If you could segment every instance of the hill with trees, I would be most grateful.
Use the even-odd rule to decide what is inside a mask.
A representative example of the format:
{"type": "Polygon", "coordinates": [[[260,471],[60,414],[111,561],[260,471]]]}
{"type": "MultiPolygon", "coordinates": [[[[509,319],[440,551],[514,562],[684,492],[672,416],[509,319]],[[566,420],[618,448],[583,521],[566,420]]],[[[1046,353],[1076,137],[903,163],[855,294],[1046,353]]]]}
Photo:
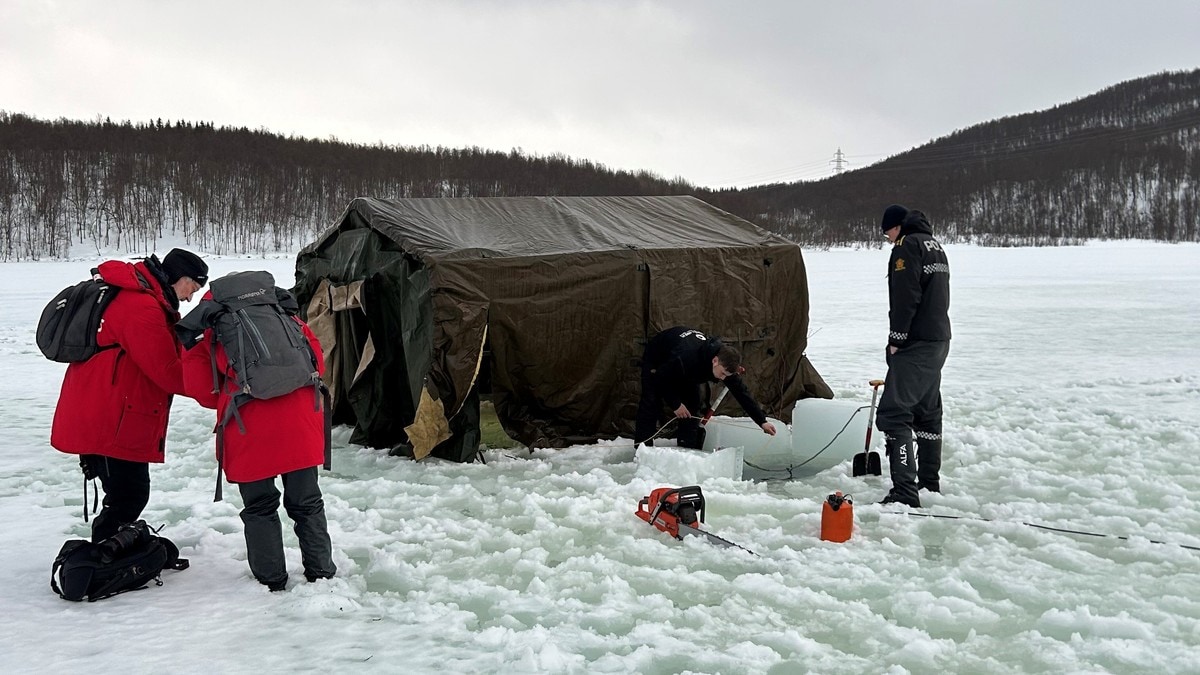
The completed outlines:
{"type": "Polygon", "coordinates": [[[1155,75],[1122,83],[1090,96],[1043,111],[1007,117],[971,127],[859,170],[808,183],[782,184],[717,193],[709,200],[737,213],[752,213],[757,222],[806,244],[843,245],[878,237],[877,221],[885,206],[896,201],[928,213],[940,238],[949,241],[970,241],[987,245],[1064,244],[1085,239],[1152,239],[1171,242],[1200,240],[1200,70],[1155,75]]]}
{"type": "Polygon", "coordinates": [[[979,124],[864,168],[819,181],[714,191],[646,172],[615,171],[587,160],[470,148],[368,145],[282,136],[263,129],[217,127],[205,122],[44,121],[17,113],[0,113],[0,260],[55,257],[95,250],[146,251],[160,236],[179,236],[195,247],[217,253],[276,251],[294,249],[331,224],[354,196],[403,197],[646,195],[691,194],[809,246],[879,243],[876,221],[885,204],[899,202],[927,212],[943,240],[999,245],[1065,243],[1091,238],[1147,238],[1168,241],[1200,241],[1200,70],[1141,77],[1055,108],[979,124]]]}
{"type": "Polygon", "coordinates": [[[558,155],[543,157],[470,148],[369,146],[324,140],[285,137],[265,130],[214,127],[211,123],[173,122],[45,121],[18,114],[0,114],[0,259],[64,256],[74,247],[136,251],[163,235],[181,236],[196,247],[217,253],[287,250],[305,242],[326,228],[356,196],[439,197],[547,195],[658,195],[690,193],[695,188],[681,181],[667,181],[645,172],[612,171],[594,163],[558,155]]]}

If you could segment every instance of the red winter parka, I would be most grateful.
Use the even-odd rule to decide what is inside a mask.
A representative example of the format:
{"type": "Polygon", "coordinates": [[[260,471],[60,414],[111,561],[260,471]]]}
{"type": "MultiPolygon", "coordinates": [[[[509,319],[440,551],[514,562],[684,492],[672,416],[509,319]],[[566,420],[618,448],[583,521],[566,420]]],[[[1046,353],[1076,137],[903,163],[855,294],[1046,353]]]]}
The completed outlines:
{"type": "Polygon", "coordinates": [[[72,454],[95,454],[129,461],[159,463],[164,461],[165,440],[172,395],[183,393],[181,346],[172,328],[180,316],[166,298],[163,288],[144,262],[107,261],[98,266],[99,275],[108,283],[121,289],[106,310],[97,337],[98,346],[119,346],[102,350],[86,362],[71,364],[67,367],[53,421],[51,443],[57,450],[72,454]],[[149,283],[143,286],[137,275],[149,283]]]}
{"type": "MultiPolygon", "coordinates": [[[[243,404],[238,411],[246,430],[244,435],[233,418],[223,429],[224,453],[224,470],[227,480],[236,483],[251,482],[323,464],[325,455],[324,410],[314,409],[314,390],[310,387],[305,387],[272,399],[256,399],[243,404]]],[[[213,393],[213,377],[211,361],[213,330],[208,328],[202,340],[184,354],[183,361],[185,392],[203,406],[217,411],[217,421],[224,419],[225,412],[237,390],[236,377],[230,368],[224,348],[219,342],[215,345],[220,394],[213,393]]],[[[324,360],[319,341],[304,322],[296,318],[316,355],[319,372],[324,373],[324,360]]]]}

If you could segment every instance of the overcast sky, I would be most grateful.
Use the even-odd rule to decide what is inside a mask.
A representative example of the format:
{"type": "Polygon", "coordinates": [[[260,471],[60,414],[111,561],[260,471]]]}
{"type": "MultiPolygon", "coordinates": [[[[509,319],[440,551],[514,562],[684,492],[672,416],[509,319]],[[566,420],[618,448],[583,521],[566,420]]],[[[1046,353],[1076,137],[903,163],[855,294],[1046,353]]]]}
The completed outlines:
{"type": "Polygon", "coordinates": [[[205,1],[200,2],[0,0],[0,109],[49,119],[192,120],[372,144],[470,146],[590,159],[616,169],[647,170],[712,188],[814,178],[830,174],[838,147],[855,169],[981,121],[1058,105],[1128,79],[1163,71],[1200,68],[1200,2],[1193,0],[830,1],[826,0],[637,2],[628,0],[562,1],[205,1]]]}

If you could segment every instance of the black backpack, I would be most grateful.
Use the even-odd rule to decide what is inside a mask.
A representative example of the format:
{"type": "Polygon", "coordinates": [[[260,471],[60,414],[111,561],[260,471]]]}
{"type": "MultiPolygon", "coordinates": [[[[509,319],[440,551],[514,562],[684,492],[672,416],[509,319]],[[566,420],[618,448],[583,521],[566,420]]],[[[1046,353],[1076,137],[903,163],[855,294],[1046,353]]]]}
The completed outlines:
{"type": "Polygon", "coordinates": [[[64,289],[51,300],[43,311],[36,330],[36,340],[40,350],[50,360],[63,363],[85,362],[99,351],[96,335],[100,327],[104,312],[119,290],[100,279],[97,269],[93,269],[91,278],[64,289]]]}
{"type": "MultiPolygon", "coordinates": [[[[176,329],[185,348],[190,349],[202,340],[205,329],[213,328],[213,341],[222,344],[239,391],[233,398],[216,430],[221,433],[233,418],[242,434],[246,431],[238,409],[252,400],[276,398],[304,387],[312,387],[314,395],[314,410],[320,410],[324,398],[326,423],[326,469],[330,467],[329,448],[330,417],[327,392],[320,378],[316,357],[299,323],[293,317],[300,311],[296,300],[287,290],[276,287],[272,275],[265,271],[248,271],[228,274],[211,282],[211,299],[203,301],[176,325],[176,329]]],[[[220,385],[214,343],[212,353],[213,391],[217,391],[220,385]]],[[[215,499],[221,499],[219,474],[215,499]]],[[[223,451],[218,446],[218,462],[223,462],[223,451]]],[[[223,435],[218,433],[218,445],[223,435]]]]}
{"type": "Polygon", "coordinates": [[[70,540],[64,543],[53,564],[50,583],[52,589],[63,599],[74,601],[88,600],[92,602],[125,592],[143,589],[152,581],[159,586],[163,585],[160,576],[163,569],[183,570],[188,568],[189,560],[180,558],[177,546],[165,537],[159,536],[142,520],[122,526],[115,535],[99,543],[82,540],[70,540]]]}
{"type": "MultiPolygon", "coordinates": [[[[97,343],[97,334],[100,329],[105,311],[121,289],[105,282],[94,267],[91,271],[91,278],[64,289],[47,304],[42,313],[36,331],[36,341],[40,350],[50,360],[62,363],[86,362],[99,351],[119,347],[115,344],[100,348],[97,343]]],[[[140,273],[135,271],[138,282],[145,288],[150,288],[150,284],[140,273]]]]}

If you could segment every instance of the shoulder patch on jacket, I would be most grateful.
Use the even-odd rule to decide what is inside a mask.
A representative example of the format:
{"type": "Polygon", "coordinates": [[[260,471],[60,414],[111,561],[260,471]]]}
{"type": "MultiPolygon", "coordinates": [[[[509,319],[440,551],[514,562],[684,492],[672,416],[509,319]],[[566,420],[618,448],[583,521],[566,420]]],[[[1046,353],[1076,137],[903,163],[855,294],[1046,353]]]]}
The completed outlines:
{"type": "Polygon", "coordinates": [[[896,261],[894,271],[899,272],[905,270],[905,260],[902,258],[898,258],[896,261]]]}

